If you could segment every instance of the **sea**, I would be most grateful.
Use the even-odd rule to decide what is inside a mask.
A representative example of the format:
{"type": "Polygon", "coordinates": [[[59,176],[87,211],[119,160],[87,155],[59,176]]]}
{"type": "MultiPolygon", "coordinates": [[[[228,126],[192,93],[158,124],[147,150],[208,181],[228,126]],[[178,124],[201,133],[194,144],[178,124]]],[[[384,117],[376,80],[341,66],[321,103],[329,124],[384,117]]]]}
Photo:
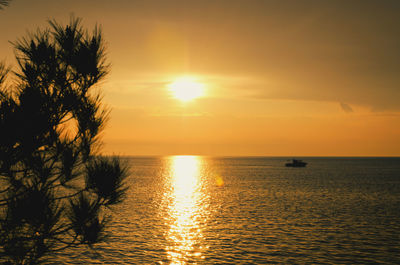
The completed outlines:
{"type": "Polygon", "coordinates": [[[61,255],[58,264],[400,264],[400,158],[295,157],[309,163],[305,168],[284,167],[290,157],[214,157],[192,156],[170,156],[166,157],[131,157],[123,159],[131,166],[130,175],[126,181],[129,187],[125,201],[112,210],[108,240],[93,249],[71,249],[61,255]]]}

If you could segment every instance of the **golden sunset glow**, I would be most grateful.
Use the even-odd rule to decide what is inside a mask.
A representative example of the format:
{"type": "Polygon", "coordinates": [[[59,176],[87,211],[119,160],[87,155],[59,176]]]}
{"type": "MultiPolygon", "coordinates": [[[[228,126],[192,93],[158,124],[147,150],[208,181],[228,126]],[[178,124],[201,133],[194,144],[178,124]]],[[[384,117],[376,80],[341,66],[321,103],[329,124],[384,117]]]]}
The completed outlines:
{"type": "Polygon", "coordinates": [[[170,175],[170,187],[171,193],[166,195],[166,200],[170,203],[168,207],[169,211],[170,220],[168,220],[170,227],[167,237],[169,244],[166,250],[172,264],[176,265],[181,264],[186,264],[190,257],[201,257],[204,246],[201,245],[202,233],[199,223],[206,218],[205,211],[201,208],[205,206],[202,202],[203,196],[201,189],[202,184],[200,180],[200,173],[201,161],[199,157],[193,156],[175,156],[171,158],[170,175]]]}
{"type": "Polygon", "coordinates": [[[400,264],[400,0],[123,0],[70,1],[40,0],[0,0],[0,264],[139,264],[173,265],[252,264],[400,264]]]}
{"type": "Polygon", "coordinates": [[[195,80],[194,78],[190,77],[182,77],[177,79],[168,86],[173,96],[177,99],[183,102],[187,102],[200,97],[204,95],[204,84],[201,83],[195,80]]]}
{"type": "Polygon", "coordinates": [[[33,32],[39,27],[47,27],[46,17],[64,24],[68,22],[70,13],[82,17],[82,27],[90,29],[95,23],[102,25],[106,46],[107,61],[111,66],[110,73],[99,86],[104,93],[104,102],[110,106],[111,116],[104,132],[104,151],[108,154],[141,155],[272,156],[400,156],[400,83],[399,72],[400,66],[399,1],[348,1],[294,1],[289,5],[284,1],[221,0],[217,1],[167,1],[163,0],[145,1],[116,1],[113,5],[104,0],[93,6],[92,1],[20,1],[13,0],[7,8],[0,10],[0,24],[8,26],[1,27],[0,62],[15,66],[12,43],[27,32],[33,32]]]}
{"type": "Polygon", "coordinates": [[[224,185],[224,181],[222,177],[220,176],[216,176],[215,180],[216,182],[216,186],[221,187],[224,185]]]}

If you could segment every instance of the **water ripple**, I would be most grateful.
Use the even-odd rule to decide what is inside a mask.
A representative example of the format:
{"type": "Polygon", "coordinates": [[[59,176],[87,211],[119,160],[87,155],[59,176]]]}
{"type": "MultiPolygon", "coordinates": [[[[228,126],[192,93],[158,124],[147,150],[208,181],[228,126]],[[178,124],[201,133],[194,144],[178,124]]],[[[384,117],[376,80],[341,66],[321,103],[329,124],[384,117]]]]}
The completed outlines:
{"type": "Polygon", "coordinates": [[[97,255],[86,250],[65,252],[57,264],[268,264],[400,264],[400,159],[338,159],[308,158],[309,167],[300,170],[282,167],[286,159],[278,158],[232,158],[168,157],[164,158],[132,158],[133,172],[129,180],[131,187],[127,200],[118,208],[110,230],[111,234],[109,242],[100,245],[97,255]]]}

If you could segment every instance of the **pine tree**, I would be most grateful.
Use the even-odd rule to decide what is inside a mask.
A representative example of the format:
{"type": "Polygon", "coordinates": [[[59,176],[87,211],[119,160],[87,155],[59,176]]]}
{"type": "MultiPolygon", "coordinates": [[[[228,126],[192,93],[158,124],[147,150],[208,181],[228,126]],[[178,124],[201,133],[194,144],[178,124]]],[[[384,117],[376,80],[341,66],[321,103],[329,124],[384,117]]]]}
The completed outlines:
{"type": "Polygon", "coordinates": [[[13,43],[19,70],[13,72],[16,82],[6,82],[6,76],[11,73],[4,65],[0,65],[0,262],[7,264],[39,264],[45,262],[50,254],[67,248],[83,245],[91,246],[106,239],[105,228],[110,216],[112,206],[122,201],[126,190],[125,179],[128,170],[119,158],[100,156],[98,152],[100,142],[99,137],[107,117],[108,111],[101,103],[101,98],[98,92],[98,83],[108,74],[109,66],[105,59],[104,43],[101,31],[97,25],[91,34],[82,28],[80,19],[71,18],[70,23],[65,26],[49,20],[49,28],[32,34],[13,43]]]}

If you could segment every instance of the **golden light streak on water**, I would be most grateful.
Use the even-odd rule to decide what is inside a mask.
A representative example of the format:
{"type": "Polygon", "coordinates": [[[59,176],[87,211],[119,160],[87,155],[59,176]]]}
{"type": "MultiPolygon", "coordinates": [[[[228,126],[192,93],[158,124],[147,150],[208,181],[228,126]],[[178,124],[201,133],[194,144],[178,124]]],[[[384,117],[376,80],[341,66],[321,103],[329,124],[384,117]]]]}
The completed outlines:
{"type": "Polygon", "coordinates": [[[168,209],[169,213],[167,222],[169,226],[169,230],[166,236],[168,243],[166,249],[170,264],[184,264],[191,263],[195,260],[204,258],[202,255],[202,239],[201,222],[205,220],[204,201],[204,195],[201,190],[202,182],[200,171],[201,167],[201,158],[194,156],[175,156],[171,158],[170,181],[170,193],[165,195],[169,204],[168,209]]]}

